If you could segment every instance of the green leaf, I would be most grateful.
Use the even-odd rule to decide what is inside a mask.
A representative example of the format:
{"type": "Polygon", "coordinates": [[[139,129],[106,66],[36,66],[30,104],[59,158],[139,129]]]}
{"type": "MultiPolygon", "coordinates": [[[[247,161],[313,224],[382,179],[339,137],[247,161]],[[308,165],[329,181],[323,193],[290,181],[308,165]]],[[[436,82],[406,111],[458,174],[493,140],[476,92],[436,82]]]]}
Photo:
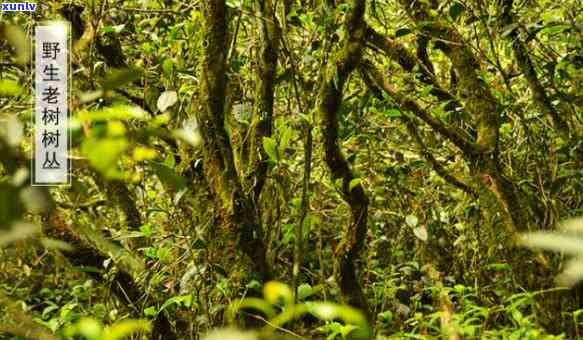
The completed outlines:
{"type": "Polygon", "coordinates": [[[512,125],[509,123],[503,123],[502,125],[501,123],[499,130],[501,135],[505,136],[509,136],[512,130],[512,125]]]}
{"type": "Polygon", "coordinates": [[[155,149],[150,148],[142,146],[136,146],[133,150],[132,158],[137,162],[155,159],[158,155],[155,149]]]}
{"type": "Polygon", "coordinates": [[[427,97],[431,92],[433,89],[433,85],[426,85],[419,94],[419,97],[424,98],[422,97],[427,97]]]}
{"type": "Polygon", "coordinates": [[[162,64],[162,69],[166,77],[171,78],[173,74],[174,67],[174,63],[172,59],[168,58],[164,60],[162,64]]]}
{"type": "Polygon", "coordinates": [[[455,2],[449,9],[449,14],[453,21],[454,20],[455,21],[459,16],[465,9],[465,8],[461,3],[457,2],[455,2]]]}
{"type": "Polygon", "coordinates": [[[8,116],[4,123],[0,123],[0,139],[4,139],[4,140],[9,146],[16,147],[20,144],[24,136],[24,126],[19,120],[16,115],[8,115],[8,116]]]}
{"type": "Polygon", "coordinates": [[[540,33],[552,34],[556,34],[564,32],[570,29],[571,29],[571,25],[564,24],[560,24],[558,25],[554,25],[546,27],[540,31],[542,32],[540,33]]]}
{"type": "Polygon", "coordinates": [[[240,7],[243,0],[227,0],[226,3],[226,4],[228,7],[238,9],[240,7]]]}
{"type": "Polygon", "coordinates": [[[17,96],[22,94],[23,90],[21,86],[16,81],[7,79],[0,79],[0,96],[8,97],[9,96],[17,96]]]}
{"type": "Polygon", "coordinates": [[[78,119],[89,122],[93,122],[115,120],[131,120],[129,119],[145,120],[149,117],[148,113],[141,108],[136,106],[120,105],[115,105],[117,106],[107,107],[99,110],[91,111],[78,111],[78,119]]]}
{"type": "Polygon", "coordinates": [[[331,303],[323,302],[306,302],[305,305],[308,309],[309,313],[322,320],[329,321],[336,319],[342,319],[345,323],[354,325],[359,327],[349,330],[351,331],[352,339],[367,339],[371,336],[371,331],[365,316],[358,310],[349,306],[343,306],[331,303]]]}
{"type": "Polygon", "coordinates": [[[349,324],[350,325],[343,325],[341,328],[340,332],[343,338],[348,338],[348,337],[351,333],[359,328],[357,326],[349,324]]]}
{"type": "Polygon", "coordinates": [[[227,319],[231,324],[234,320],[236,315],[239,310],[244,308],[248,308],[257,310],[264,314],[268,319],[272,319],[275,315],[275,311],[271,305],[263,299],[255,298],[244,298],[237,302],[230,304],[227,314],[227,319]]]}
{"type": "Polygon", "coordinates": [[[519,25],[518,23],[513,23],[504,27],[503,30],[502,37],[505,37],[511,34],[519,25]]]}
{"type": "Polygon", "coordinates": [[[362,183],[362,178],[353,178],[349,183],[349,190],[351,190],[362,183]]]}
{"type": "Polygon", "coordinates": [[[297,289],[297,299],[299,300],[303,300],[310,296],[314,294],[314,291],[312,287],[308,284],[301,284],[297,289]]]}
{"type": "Polygon", "coordinates": [[[136,319],[127,319],[117,322],[110,326],[105,328],[103,334],[103,340],[117,340],[125,338],[135,333],[144,331],[148,333],[151,329],[151,325],[150,322],[146,320],[136,319]]]}
{"type": "Polygon", "coordinates": [[[187,294],[185,295],[181,295],[172,297],[164,302],[164,303],[159,310],[158,313],[164,310],[168,307],[175,304],[181,306],[190,307],[192,303],[192,294],[187,294]]]}
{"type": "Polygon", "coordinates": [[[106,76],[102,85],[102,88],[104,91],[108,90],[112,90],[121,87],[126,84],[130,83],[140,78],[141,74],[139,70],[131,68],[124,69],[115,69],[111,71],[106,76]]]}
{"type": "Polygon", "coordinates": [[[384,115],[390,118],[394,118],[402,116],[400,110],[396,109],[392,108],[394,109],[389,109],[384,111],[384,115]]]}
{"type": "Polygon", "coordinates": [[[117,162],[129,145],[128,141],[122,137],[118,137],[116,138],[109,138],[99,139],[91,138],[83,141],[81,147],[81,152],[88,160],[91,166],[103,174],[106,178],[115,179],[119,179],[123,176],[117,166],[117,162]]]}
{"type": "Polygon", "coordinates": [[[261,288],[262,284],[257,280],[251,280],[250,282],[246,284],[245,288],[254,290],[257,289],[261,288]]]}
{"type": "Polygon", "coordinates": [[[487,267],[486,268],[491,270],[500,271],[511,270],[512,268],[512,266],[510,264],[506,263],[494,263],[487,265],[487,267]]]}
{"type": "Polygon", "coordinates": [[[0,40],[5,39],[15,48],[16,54],[16,62],[20,64],[25,64],[30,58],[31,48],[30,43],[30,39],[18,26],[12,25],[5,25],[4,29],[0,31],[0,40]]]}
{"type": "Polygon", "coordinates": [[[66,336],[72,337],[76,335],[80,335],[90,340],[101,340],[103,335],[103,327],[101,323],[95,319],[91,318],[83,317],[76,323],[67,327],[64,332],[66,336]]]}
{"type": "Polygon", "coordinates": [[[280,141],[279,146],[279,154],[284,154],[285,150],[289,147],[289,143],[291,139],[293,131],[291,127],[286,125],[286,126],[282,127],[282,132],[280,141]]]}
{"type": "Polygon", "coordinates": [[[273,305],[279,305],[282,301],[284,306],[288,306],[293,304],[293,293],[290,287],[283,283],[275,281],[270,281],[265,284],[263,290],[264,296],[266,301],[273,305]]]}
{"type": "Polygon", "coordinates": [[[262,142],[264,150],[272,161],[278,163],[279,159],[277,148],[277,142],[271,137],[263,137],[262,142]]]}
{"type": "Polygon", "coordinates": [[[378,314],[378,318],[381,320],[386,322],[390,322],[393,318],[393,313],[389,310],[386,311],[378,314]]]}
{"type": "Polygon", "coordinates": [[[157,311],[155,307],[151,306],[149,307],[144,309],[144,315],[147,316],[155,316],[157,313],[157,311]]]}
{"type": "Polygon", "coordinates": [[[405,221],[407,225],[413,228],[417,226],[418,222],[418,218],[414,215],[407,215],[405,221]]]}
{"type": "Polygon", "coordinates": [[[412,33],[412,30],[408,28],[401,28],[396,31],[395,35],[398,39],[398,37],[402,37],[412,33]]]}
{"type": "Polygon", "coordinates": [[[160,180],[166,187],[170,187],[179,190],[185,188],[187,183],[185,178],[177,174],[174,169],[169,167],[162,163],[152,163],[151,165],[152,169],[156,175],[160,180]]]}
{"type": "Polygon", "coordinates": [[[121,25],[108,26],[104,26],[100,31],[104,33],[119,33],[125,28],[125,24],[121,24],[121,25]]]}

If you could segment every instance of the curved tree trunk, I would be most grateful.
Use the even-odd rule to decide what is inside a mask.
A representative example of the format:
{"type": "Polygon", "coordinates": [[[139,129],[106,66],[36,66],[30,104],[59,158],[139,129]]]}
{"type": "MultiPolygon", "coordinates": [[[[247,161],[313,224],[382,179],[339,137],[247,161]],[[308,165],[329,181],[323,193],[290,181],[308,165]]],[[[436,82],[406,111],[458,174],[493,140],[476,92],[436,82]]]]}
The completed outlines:
{"type": "Polygon", "coordinates": [[[346,16],[345,26],[347,36],[343,46],[325,69],[318,97],[318,112],[324,141],[325,160],[331,172],[333,181],[341,179],[343,199],[349,204],[351,211],[351,220],[335,253],[335,275],[342,292],[348,298],[348,303],[363,310],[370,317],[368,305],[356,273],[356,263],[359,259],[367,231],[368,198],[361,183],[351,186],[350,184],[355,178],[349,164],[343,155],[338,142],[338,114],[342,101],[342,90],[345,82],[350,73],[356,68],[361,58],[364,36],[366,29],[364,20],[365,6],[365,0],[356,0],[349,3],[351,7],[346,16]]]}

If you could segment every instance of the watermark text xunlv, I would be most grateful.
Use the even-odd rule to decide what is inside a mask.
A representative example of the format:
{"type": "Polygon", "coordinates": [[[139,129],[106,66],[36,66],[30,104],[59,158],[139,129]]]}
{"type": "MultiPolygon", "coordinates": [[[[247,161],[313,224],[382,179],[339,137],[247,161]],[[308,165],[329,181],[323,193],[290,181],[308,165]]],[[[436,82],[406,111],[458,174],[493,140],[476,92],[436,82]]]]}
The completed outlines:
{"type": "Polygon", "coordinates": [[[25,2],[23,3],[0,3],[0,11],[35,11],[38,4],[34,3],[25,2]]]}

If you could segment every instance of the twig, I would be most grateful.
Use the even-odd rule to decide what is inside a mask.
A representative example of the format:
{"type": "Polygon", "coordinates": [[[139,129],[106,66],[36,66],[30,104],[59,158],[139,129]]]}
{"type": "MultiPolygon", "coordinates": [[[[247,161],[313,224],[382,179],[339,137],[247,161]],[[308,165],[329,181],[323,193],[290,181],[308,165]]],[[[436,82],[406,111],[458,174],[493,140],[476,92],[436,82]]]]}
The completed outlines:
{"type": "Polygon", "coordinates": [[[297,338],[307,340],[307,338],[303,337],[300,335],[290,330],[283,328],[272,323],[259,315],[253,314],[246,312],[243,311],[242,313],[264,322],[268,325],[274,328],[297,338]]]}

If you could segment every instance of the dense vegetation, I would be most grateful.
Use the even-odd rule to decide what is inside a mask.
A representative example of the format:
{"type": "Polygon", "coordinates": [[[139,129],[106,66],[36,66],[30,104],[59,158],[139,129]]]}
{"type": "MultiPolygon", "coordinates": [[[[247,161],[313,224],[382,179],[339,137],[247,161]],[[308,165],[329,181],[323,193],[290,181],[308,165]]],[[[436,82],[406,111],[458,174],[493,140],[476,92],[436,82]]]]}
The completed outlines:
{"type": "Polygon", "coordinates": [[[582,336],[583,286],[576,283],[582,275],[583,224],[577,217],[583,215],[583,5],[580,0],[322,0],[216,0],[190,1],[156,0],[88,0],[84,1],[44,1],[34,13],[0,12],[0,337],[44,339],[199,339],[212,330],[223,329],[206,339],[471,338],[556,339],[582,336]],[[33,136],[30,40],[35,24],[47,20],[69,20],[72,32],[71,185],[54,187],[31,187],[29,167],[33,136]]]}

